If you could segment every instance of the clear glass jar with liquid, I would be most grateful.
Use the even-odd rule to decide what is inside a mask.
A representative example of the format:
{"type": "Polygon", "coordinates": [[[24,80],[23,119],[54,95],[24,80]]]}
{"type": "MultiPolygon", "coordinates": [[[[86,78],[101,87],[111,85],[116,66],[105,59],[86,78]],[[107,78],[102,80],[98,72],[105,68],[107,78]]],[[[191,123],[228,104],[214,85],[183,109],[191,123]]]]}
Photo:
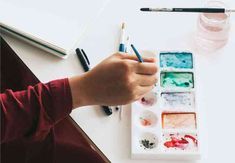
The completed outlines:
{"type": "MultiPolygon", "coordinates": [[[[206,50],[213,51],[223,47],[227,42],[229,38],[230,24],[229,19],[230,21],[230,13],[201,13],[199,16],[197,25],[196,42],[200,49],[206,50]]],[[[223,2],[217,1],[208,1],[205,6],[205,7],[226,8],[226,6],[223,2]]]]}

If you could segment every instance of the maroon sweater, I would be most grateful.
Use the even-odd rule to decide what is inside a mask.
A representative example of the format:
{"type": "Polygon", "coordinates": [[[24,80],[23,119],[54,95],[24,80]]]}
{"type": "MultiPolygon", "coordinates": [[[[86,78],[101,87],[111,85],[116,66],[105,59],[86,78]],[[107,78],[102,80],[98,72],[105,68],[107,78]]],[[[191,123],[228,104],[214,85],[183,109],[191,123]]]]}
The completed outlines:
{"type": "Polygon", "coordinates": [[[56,80],[45,84],[40,83],[36,77],[32,73],[23,63],[19,58],[1,37],[1,90],[2,94],[0,95],[1,111],[1,162],[6,163],[16,162],[21,163],[62,163],[64,162],[75,163],[82,162],[80,163],[98,162],[96,163],[109,162],[105,158],[100,155],[91,147],[86,135],[81,130],[77,124],[69,117],[72,107],[72,100],[70,87],[67,79],[56,80]]]}
{"type": "Polygon", "coordinates": [[[36,141],[44,139],[48,134],[53,126],[62,119],[66,117],[71,111],[72,107],[72,99],[68,79],[58,80],[52,81],[46,84],[39,83],[35,86],[29,86],[26,90],[14,92],[8,89],[0,97],[2,114],[1,115],[1,119],[3,123],[1,123],[1,143],[7,142],[24,137],[29,137],[32,141],[36,141]]]}

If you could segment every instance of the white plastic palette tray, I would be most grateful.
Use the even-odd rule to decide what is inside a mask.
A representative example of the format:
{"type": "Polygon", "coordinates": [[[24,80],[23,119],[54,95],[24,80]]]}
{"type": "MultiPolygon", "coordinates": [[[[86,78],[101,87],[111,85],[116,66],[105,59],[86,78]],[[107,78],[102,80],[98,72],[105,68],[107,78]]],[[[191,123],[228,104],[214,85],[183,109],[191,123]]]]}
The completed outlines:
{"type": "Polygon", "coordinates": [[[193,160],[200,159],[200,143],[198,129],[198,114],[196,105],[195,88],[195,60],[191,52],[174,51],[158,52],[159,67],[158,80],[157,86],[150,92],[141,99],[132,104],[132,144],[131,151],[133,159],[164,159],[187,160],[193,160]]]}

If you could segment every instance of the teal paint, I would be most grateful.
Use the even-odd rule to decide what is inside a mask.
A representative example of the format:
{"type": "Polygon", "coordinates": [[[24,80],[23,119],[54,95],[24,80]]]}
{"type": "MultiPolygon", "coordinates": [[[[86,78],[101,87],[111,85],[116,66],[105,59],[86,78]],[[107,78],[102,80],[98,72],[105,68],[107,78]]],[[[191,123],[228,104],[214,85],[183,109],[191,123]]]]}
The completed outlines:
{"type": "Polygon", "coordinates": [[[163,52],[161,53],[160,54],[160,67],[165,68],[175,68],[188,69],[192,69],[193,67],[193,60],[192,53],[186,52],[163,52]]]}
{"type": "Polygon", "coordinates": [[[194,83],[193,74],[192,72],[162,72],[160,75],[160,83],[161,87],[166,88],[192,88],[194,87],[194,83]]]}

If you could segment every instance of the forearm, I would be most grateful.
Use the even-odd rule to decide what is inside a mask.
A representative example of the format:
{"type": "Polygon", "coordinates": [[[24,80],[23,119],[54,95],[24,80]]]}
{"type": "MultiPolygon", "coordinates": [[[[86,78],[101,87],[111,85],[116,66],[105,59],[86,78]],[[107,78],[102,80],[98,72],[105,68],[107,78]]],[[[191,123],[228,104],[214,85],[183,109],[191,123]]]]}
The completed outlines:
{"type": "Polygon", "coordinates": [[[83,85],[85,84],[84,80],[85,74],[82,74],[84,75],[72,77],[68,79],[69,81],[69,83],[71,91],[72,98],[73,108],[74,109],[79,107],[88,105],[88,101],[86,95],[86,90],[85,92],[86,87],[83,85]]]}
{"type": "Polygon", "coordinates": [[[46,136],[52,126],[71,112],[72,104],[72,99],[68,79],[63,79],[50,82],[46,84],[39,83],[39,84],[33,87],[29,86],[27,90],[16,92],[9,90],[2,94],[1,95],[1,143],[9,141],[17,138],[24,137],[29,137],[35,139],[41,139],[46,136]]]}

